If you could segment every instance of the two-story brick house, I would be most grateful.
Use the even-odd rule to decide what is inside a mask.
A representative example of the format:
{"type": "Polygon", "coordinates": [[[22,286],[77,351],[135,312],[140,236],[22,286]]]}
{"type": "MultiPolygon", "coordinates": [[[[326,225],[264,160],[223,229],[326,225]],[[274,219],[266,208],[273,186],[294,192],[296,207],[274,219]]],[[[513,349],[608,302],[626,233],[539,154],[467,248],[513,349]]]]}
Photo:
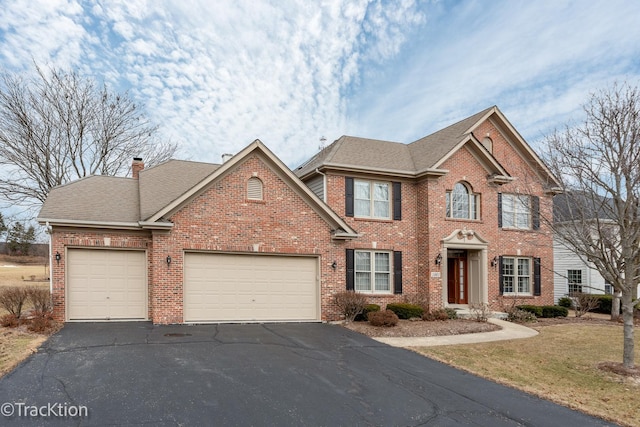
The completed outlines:
{"type": "Polygon", "coordinates": [[[221,165],[173,160],[146,170],[140,160],[134,161],[131,178],[93,176],[53,189],[39,214],[39,223],[51,227],[52,285],[55,318],[66,321],[136,319],[164,323],[338,320],[334,294],[347,288],[366,294],[371,302],[382,304],[414,297],[427,298],[431,307],[486,302],[499,311],[502,298],[549,305],[553,300],[553,264],[551,232],[540,221],[540,209],[550,209],[555,178],[497,108],[493,107],[410,144],[405,144],[343,136],[293,172],[258,140],[221,165]]]}
{"type": "Polygon", "coordinates": [[[402,294],[424,293],[433,307],[487,302],[495,310],[502,309],[501,297],[538,304],[551,304],[553,299],[553,264],[551,231],[540,221],[540,209],[550,209],[555,180],[547,168],[497,108],[492,107],[433,134],[409,144],[343,136],[300,167],[295,172],[310,188],[359,233],[360,237],[347,242],[347,288],[370,294],[371,300],[380,303],[399,300],[386,283],[374,283],[379,259],[383,266],[394,265],[392,253],[402,250],[402,294]]]}

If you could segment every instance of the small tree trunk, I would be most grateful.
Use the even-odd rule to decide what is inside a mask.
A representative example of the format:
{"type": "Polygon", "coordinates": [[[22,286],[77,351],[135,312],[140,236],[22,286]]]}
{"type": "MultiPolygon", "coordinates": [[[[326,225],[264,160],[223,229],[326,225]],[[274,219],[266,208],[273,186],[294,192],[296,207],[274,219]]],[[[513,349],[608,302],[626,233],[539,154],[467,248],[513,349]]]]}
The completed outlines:
{"type": "Polygon", "coordinates": [[[621,292],[617,291],[616,290],[612,296],[611,318],[611,320],[616,321],[620,318],[620,304],[621,292]]]}
{"type": "Polygon", "coordinates": [[[633,300],[631,292],[624,292],[622,295],[622,312],[624,325],[623,328],[624,334],[623,365],[627,368],[634,368],[634,318],[633,314],[634,308],[632,304],[633,300]]]}

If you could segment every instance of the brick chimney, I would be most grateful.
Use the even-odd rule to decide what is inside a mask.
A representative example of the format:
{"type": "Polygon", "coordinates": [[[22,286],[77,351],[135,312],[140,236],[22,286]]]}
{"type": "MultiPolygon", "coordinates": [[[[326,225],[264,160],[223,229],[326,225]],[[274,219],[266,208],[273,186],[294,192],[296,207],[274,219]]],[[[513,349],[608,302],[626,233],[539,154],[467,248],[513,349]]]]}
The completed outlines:
{"type": "Polygon", "coordinates": [[[135,180],[139,178],[139,172],[144,169],[144,163],[140,157],[134,157],[133,160],[131,168],[132,168],[132,176],[135,180]]]}

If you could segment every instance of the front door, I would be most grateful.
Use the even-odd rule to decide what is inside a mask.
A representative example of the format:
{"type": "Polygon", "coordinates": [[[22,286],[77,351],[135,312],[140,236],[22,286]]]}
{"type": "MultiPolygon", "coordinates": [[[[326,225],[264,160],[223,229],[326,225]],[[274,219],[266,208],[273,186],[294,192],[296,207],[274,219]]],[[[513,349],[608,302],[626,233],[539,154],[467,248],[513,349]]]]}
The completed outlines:
{"type": "Polygon", "coordinates": [[[448,254],[447,283],[448,281],[448,303],[453,304],[468,304],[468,277],[466,251],[452,251],[450,250],[448,254]]]}

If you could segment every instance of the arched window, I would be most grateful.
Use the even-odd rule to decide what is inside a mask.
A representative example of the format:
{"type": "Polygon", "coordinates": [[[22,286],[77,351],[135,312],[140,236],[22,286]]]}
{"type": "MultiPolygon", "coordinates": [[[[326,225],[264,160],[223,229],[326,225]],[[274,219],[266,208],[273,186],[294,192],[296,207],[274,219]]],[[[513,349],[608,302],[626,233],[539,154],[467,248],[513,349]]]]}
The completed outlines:
{"type": "Polygon", "coordinates": [[[259,178],[255,177],[251,177],[248,181],[247,186],[247,198],[251,200],[263,200],[263,183],[259,178]]]}
{"type": "Polygon", "coordinates": [[[471,187],[465,183],[459,182],[454,185],[453,190],[447,191],[446,200],[446,216],[449,218],[464,219],[479,219],[479,196],[473,193],[471,187]]]}

